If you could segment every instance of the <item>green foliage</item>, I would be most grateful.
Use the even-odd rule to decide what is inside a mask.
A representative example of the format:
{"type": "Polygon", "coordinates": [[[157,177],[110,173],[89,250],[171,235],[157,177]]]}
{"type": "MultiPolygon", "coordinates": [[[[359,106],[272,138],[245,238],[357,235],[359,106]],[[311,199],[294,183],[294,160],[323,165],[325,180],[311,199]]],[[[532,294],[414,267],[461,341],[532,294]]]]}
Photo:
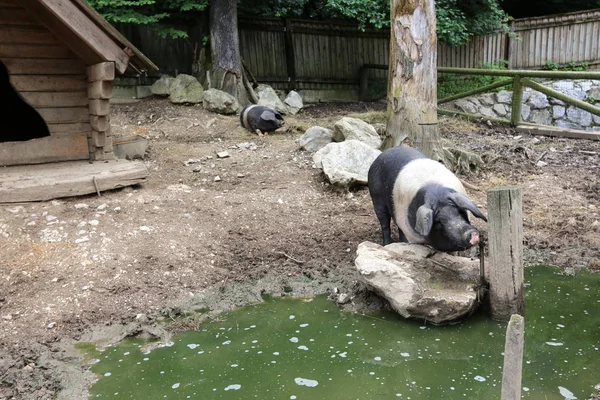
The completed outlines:
{"type": "Polygon", "coordinates": [[[350,19],[359,23],[359,28],[364,30],[367,26],[379,29],[390,25],[390,4],[389,0],[327,0],[326,5],[332,17],[350,19]]]}
{"type": "MultiPolygon", "coordinates": [[[[506,79],[506,77],[497,76],[471,75],[473,76],[458,74],[444,74],[439,76],[437,88],[437,98],[440,99],[473,90],[483,86],[489,85],[502,80],[506,79]]],[[[482,63],[479,68],[494,70],[506,70],[508,66],[508,61],[504,60],[499,60],[492,63],[482,63]]],[[[494,91],[500,91],[503,88],[499,88],[494,91]]]]}
{"type": "Polygon", "coordinates": [[[85,0],[109,22],[130,24],[147,25],[153,28],[163,37],[184,38],[188,36],[186,32],[173,28],[168,28],[159,24],[172,16],[181,16],[187,13],[203,11],[208,5],[208,0],[85,0]]]}
{"type": "Polygon", "coordinates": [[[587,70],[589,66],[587,62],[572,62],[563,65],[558,63],[554,62],[548,60],[543,67],[544,70],[557,71],[561,70],[562,71],[583,71],[587,70]]]}

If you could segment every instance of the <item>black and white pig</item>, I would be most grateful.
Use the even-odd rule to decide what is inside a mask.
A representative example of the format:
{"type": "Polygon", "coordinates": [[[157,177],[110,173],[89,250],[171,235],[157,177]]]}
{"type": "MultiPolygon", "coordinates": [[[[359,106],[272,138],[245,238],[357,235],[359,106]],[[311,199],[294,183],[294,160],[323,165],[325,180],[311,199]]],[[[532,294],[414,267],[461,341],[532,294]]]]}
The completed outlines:
{"type": "Polygon", "coordinates": [[[368,175],[368,185],[375,211],[381,225],[384,246],[391,243],[390,219],[394,221],[399,229],[400,241],[421,244],[427,244],[439,251],[450,252],[468,249],[479,242],[479,231],[469,223],[468,211],[487,222],[486,218],[466,195],[465,189],[457,177],[442,164],[429,158],[416,149],[408,147],[394,147],[382,152],[370,167],[368,175]]]}
{"type": "Polygon", "coordinates": [[[278,112],[266,106],[254,105],[248,105],[240,112],[240,122],[243,127],[254,133],[258,133],[259,137],[262,133],[266,133],[274,131],[282,126],[284,122],[282,115],[278,112]]]}

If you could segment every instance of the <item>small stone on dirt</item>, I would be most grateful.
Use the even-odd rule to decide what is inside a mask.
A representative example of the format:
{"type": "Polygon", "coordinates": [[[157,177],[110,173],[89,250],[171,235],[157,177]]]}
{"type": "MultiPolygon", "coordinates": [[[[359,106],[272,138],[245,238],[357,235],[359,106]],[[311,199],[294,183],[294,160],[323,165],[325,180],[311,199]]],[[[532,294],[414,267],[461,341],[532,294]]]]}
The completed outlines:
{"type": "Polygon", "coordinates": [[[200,172],[202,168],[200,167],[202,166],[197,166],[193,167],[191,171],[194,172],[200,172]]]}
{"type": "Polygon", "coordinates": [[[539,160],[536,164],[537,167],[544,167],[548,165],[546,162],[540,160],[540,162],[539,160]]]}
{"type": "Polygon", "coordinates": [[[226,158],[230,157],[230,154],[226,151],[221,151],[223,152],[218,152],[217,155],[218,158],[226,158]]]}
{"type": "Polygon", "coordinates": [[[52,322],[48,324],[47,327],[49,329],[50,329],[54,328],[57,324],[56,322],[52,322]]]}
{"type": "Polygon", "coordinates": [[[243,178],[246,176],[244,174],[240,173],[238,173],[237,176],[239,178],[243,178]]]}
{"type": "Polygon", "coordinates": [[[257,149],[257,145],[253,142],[245,142],[237,144],[237,148],[245,150],[255,150],[257,149]]]}
{"type": "Polygon", "coordinates": [[[77,209],[85,209],[89,208],[89,205],[84,203],[78,203],[73,206],[77,209]]]}
{"type": "Polygon", "coordinates": [[[345,293],[343,293],[339,295],[337,301],[338,304],[345,304],[349,302],[351,300],[349,295],[345,293]]]}
{"type": "Polygon", "coordinates": [[[187,160],[182,163],[186,166],[193,164],[201,162],[201,159],[197,158],[191,158],[187,160]]]}
{"type": "Polygon", "coordinates": [[[215,176],[214,178],[214,182],[220,182],[221,180],[220,176],[215,176]]]}

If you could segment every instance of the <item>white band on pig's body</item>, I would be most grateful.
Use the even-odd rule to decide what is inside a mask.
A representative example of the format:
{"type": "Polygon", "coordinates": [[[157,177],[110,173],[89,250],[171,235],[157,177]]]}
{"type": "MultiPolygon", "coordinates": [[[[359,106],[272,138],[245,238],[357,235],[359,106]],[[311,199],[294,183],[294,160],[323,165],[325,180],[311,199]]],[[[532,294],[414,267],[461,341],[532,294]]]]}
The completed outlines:
{"type": "Polygon", "coordinates": [[[398,175],[394,184],[393,192],[393,196],[395,219],[400,228],[410,243],[422,244],[427,243],[426,239],[418,233],[410,226],[408,218],[408,208],[410,203],[417,193],[425,184],[436,183],[466,195],[465,189],[459,179],[441,163],[427,158],[420,158],[412,161],[405,165],[398,175]]]}
{"type": "Polygon", "coordinates": [[[259,106],[257,105],[250,105],[245,109],[242,117],[243,121],[243,124],[246,129],[252,130],[253,129],[249,126],[248,119],[248,115],[249,111],[255,107],[259,106]]]}

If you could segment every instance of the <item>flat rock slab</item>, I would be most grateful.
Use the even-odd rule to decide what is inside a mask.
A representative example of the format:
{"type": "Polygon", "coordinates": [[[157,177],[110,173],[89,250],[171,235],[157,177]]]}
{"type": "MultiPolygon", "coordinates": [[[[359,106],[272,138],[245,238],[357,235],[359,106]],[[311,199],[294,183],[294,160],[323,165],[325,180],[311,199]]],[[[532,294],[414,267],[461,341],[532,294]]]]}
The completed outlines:
{"type": "Polygon", "coordinates": [[[473,260],[463,257],[458,257],[436,251],[426,246],[406,243],[393,243],[384,247],[371,242],[363,242],[358,246],[355,264],[359,273],[359,279],[375,292],[389,301],[392,308],[405,318],[418,318],[437,324],[453,321],[472,313],[477,308],[477,291],[480,286],[479,260],[473,260]]]}

